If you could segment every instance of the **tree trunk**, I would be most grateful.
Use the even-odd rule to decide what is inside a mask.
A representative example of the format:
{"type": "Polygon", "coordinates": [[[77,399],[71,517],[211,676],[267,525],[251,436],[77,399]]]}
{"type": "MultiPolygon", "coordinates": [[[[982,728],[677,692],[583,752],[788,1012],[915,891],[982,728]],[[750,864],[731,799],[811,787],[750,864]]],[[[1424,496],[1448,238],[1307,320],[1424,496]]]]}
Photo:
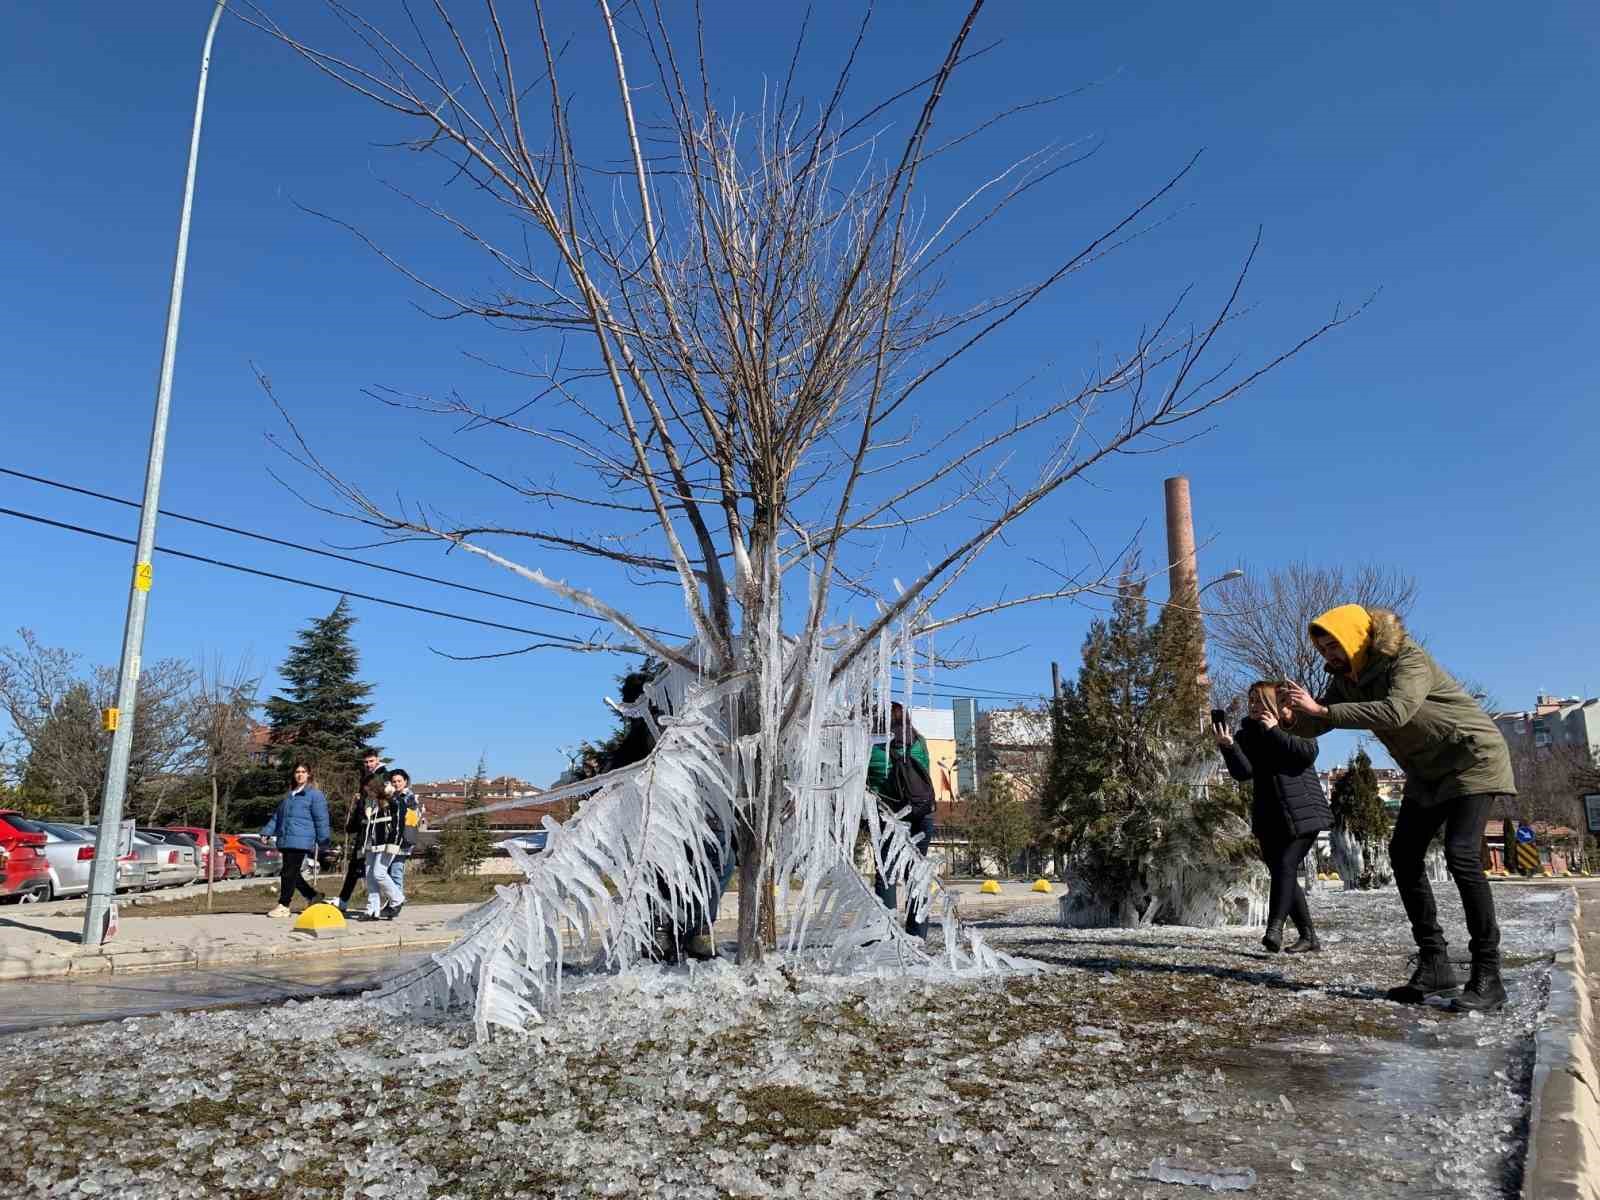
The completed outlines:
{"type": "Polygon", "coordinates": [[[773,870],[769,867],[764,873],[761,894],[760,919],[760,931],[763,947],[767,950],[775,950],[777,945],[776,912],[777,903],[776,886],[773,870]]]}
{"type": "Polygon", "coordinates": [[[207,884],[206,903],[208,912],[212,911],[213,890],[215,875],[214,863],[215,859],[217,816],[219,798],[217,776],[213,769],[211,776],[212,801],[209,834],[209,845],[207,855],[207,884]]]}
{"type": "Polygon", "coordinates": [[[738,912],[738,949],[737,960],[740,965],[759,965],[763,958],[763,947],[760,935],[760,894],[762,880],[766,873],[764,847],[744,819],[738,821],[738,842],[740,893],[738,912]]]}

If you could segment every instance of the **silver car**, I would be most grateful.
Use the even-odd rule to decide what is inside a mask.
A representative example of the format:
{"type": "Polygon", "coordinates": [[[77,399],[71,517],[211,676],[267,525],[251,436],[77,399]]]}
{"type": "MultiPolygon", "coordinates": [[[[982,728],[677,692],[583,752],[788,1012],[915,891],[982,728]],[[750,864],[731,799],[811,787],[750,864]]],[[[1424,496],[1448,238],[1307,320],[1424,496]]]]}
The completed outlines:
{"type": "Polygon", "coordinates": [[[141,834],[135,834],[133,847],[147,870],[145,885],[147,889],[185,885],[193,882],[199,874],[192,849],[160,842],[141,834]]]}
{"type": "Polygon", "coordinates": [[[147,885],[151,887],[180,886],[194,882],[201,877],[200,852],[192,839],[182,834],[151,829],[137,829],[135,836],[136,847],[141,843],[150,848],[157,863],[153,868],[147,885]]]}
{"type": "MultiPolygon", "coordinates": [[[[96,843],[96,839],[78,828],[53,822],[26,821],[26,830],[43,834],[46,839],[44,851],[50,874],[50,899],[86,894],[89,888],[96,843]]],[[[116,890],[142,890],[147,876],[146,868],[135,856],[129,856],[117,862],[116,890]]],[[[22,828],[25,819],[9,816],[8,821],[22,828]]]]}

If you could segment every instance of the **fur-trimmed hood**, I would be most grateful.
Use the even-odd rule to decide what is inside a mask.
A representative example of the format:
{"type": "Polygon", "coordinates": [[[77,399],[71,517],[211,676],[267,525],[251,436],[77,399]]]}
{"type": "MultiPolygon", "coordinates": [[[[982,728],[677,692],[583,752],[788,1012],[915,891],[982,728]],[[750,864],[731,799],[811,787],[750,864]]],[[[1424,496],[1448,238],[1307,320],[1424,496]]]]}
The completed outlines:
{"type": "Polygon", "coordinates": [[[1395,657],[1399,652],[1407,636],[1407,632],[1400,616],[1392,611],[1384,609],[1370,609],[1369,613],[1371,620],[1369,643],[1371,653],[1389,658],[1395,657]]]}

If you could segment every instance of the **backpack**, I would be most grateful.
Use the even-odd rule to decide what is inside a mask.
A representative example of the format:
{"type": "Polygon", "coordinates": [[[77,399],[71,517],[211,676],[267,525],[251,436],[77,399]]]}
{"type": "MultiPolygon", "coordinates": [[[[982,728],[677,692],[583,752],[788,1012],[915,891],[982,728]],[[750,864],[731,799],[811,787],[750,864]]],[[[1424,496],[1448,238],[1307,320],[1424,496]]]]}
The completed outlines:
{"type": "Polygon", "coordinates": [[[933,812],[935,805],[935,790],[927,768],[908,751],[903,742],[895,741],[887,748],[890,764],[890,778],[897,806],[902,808],[909,807],[914,814],[923,815],[933,812]]]}

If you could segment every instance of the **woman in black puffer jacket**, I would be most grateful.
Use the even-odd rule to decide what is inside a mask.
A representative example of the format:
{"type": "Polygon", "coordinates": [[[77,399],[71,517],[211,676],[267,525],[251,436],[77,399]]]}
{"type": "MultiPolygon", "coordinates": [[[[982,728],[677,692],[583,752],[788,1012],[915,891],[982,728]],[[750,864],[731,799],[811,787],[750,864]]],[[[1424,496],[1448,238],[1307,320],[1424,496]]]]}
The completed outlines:
{"type": "Polygon", "coordinates": [[[1272,877],[1268,921],[1263,944],[1272,954],[1281,950],[1285,917],[1292,919],[1300,938],[1286,951],[1290,954],[1321,950],[1298,875],[1301,862],[1314,845],[1318,834],[1330,827],[1332,815],[1315,769],[1317,741],[1288,734],[1280,726],[1281,707],[1276,683],[1258,682],[1249,687],[1249,714],[1233,737],[1222,723],[1215,726],[1216,740],[1230,775],[1238,781],[1253,780],[1252,828],[1272,877]]]}

